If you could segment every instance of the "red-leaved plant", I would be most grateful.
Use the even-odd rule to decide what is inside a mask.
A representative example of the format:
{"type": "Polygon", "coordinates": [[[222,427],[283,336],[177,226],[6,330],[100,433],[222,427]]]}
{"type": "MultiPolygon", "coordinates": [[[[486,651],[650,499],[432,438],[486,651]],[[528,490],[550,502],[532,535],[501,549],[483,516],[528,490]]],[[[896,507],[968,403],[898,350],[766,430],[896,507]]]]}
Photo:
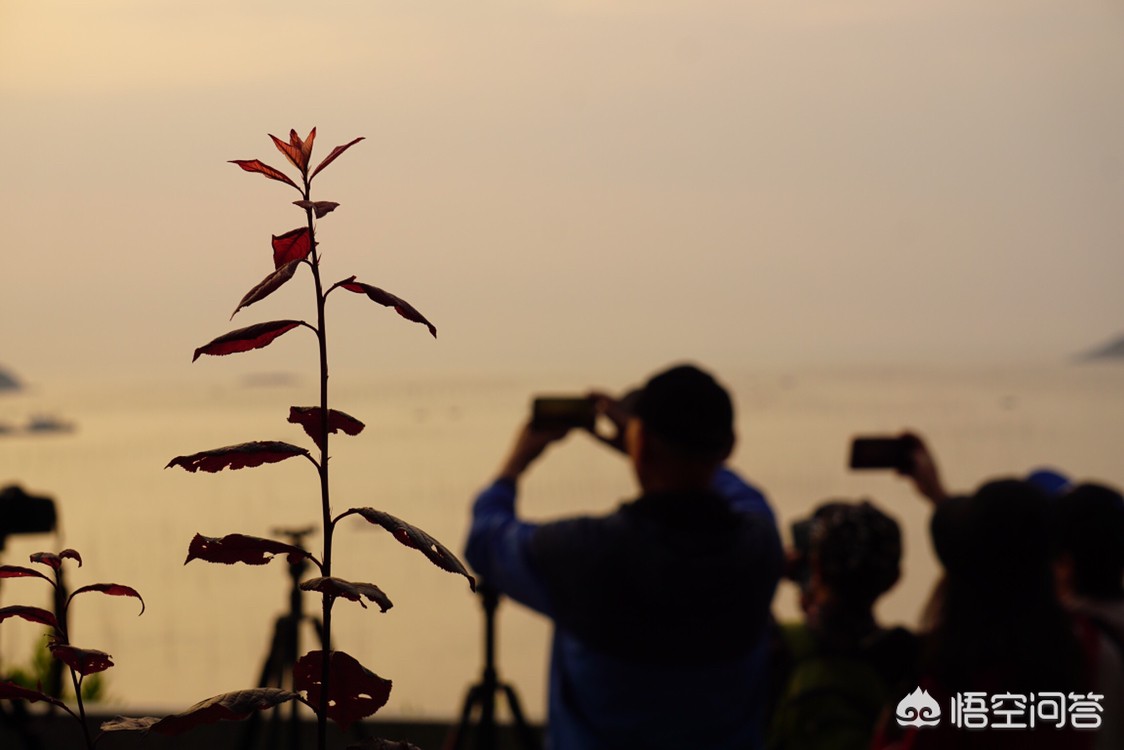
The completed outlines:
{"type": "Polygon", "coordinates": [[[51,630],[47,645],[53,657],[68,667],[72,680],[78,712],[76,713],[58,698],[45,693],[40,689],[30,689],[9,681],[0,681],[0,699],[47,703],[64,710],[80,723],[87,749],[93,749],[95,741],[89,732],[82,693],[82,684],[86,676],[104,671],[114,665],[109,654],[98,650],[78,648],[70,643],[68,623],[69,609],[75,597],[82,593],[97,592],[113,596],[136,597],[141,603],[141,615],[144,611],[144,601],[134,588],[114,583],[98,583],[81,587],[66,596],[63,582],[62,566],[65,559],[75,560],[81,568],[82,559],[74,549],[67,549],[57,553],[41,552],[30,555],[30,561],[50,568],[54,575],[50,577],[35,569],[13,565],[0,565],[0,578],[40,578],[51,584],[56,593],[56,613],[33,606],[13,605],[0,608],[0,622],[12,618],[19,618],[35,623],[48,626],[51,630]]]}
{"type": "MultiPolygon", "coordinates": [[[[321,593],[324,649],[330,649],[333,603],[340,597],[363,604],[363,599],[374,602],[384,613],[392,603],[375,584],[349,581],[333,575],[333,535],[342,519],[355,515],[390,532],[401,544],[416,549],[443,570],[463,575],[475,590],[475,580],[451,552],[425,532],[385,512],[368,507],[348,509],[333,516],[329,490],[329,438],[334,434],[358,435],[364,428],[363,423],[346,413],[329,408],[328,365],[325,306],[328,296],[337,290],[364,295],[376,303],[395,309],[405,319],[423,324],[435,338],[437,329],[409,303],[390,293],[349,276],[325,288],[321,274],[321,257],[316,239],[316,222],[339,207],[337,202],[312,200],[311,187],[314,178],[362,137],[335,148],[312,170],[309,165],[316,132],[314,128],[304,140],[291,130],[288,142],[270,135],[277,148],[299,172],[299,184],[283,172],[257,160],[232,161],[247,172],[257,173],[296,189],[302,198],[292,202],[305,213],[305,225],[272,238],[273,270],[238,302],[235,313],[261,300],[291,280],[302,265],[309,269],[314,288],[317,318],[314,325],[302,320],[278,320],[260,323],[226,333],[195,350],[193,361],[202,355],[223,355],[263,348],[287,332],[302,327],[315,333],[319,354],[319,406],[291,406],[288,421],[300,426],[316,446],[317,458],[309,449],[281,441],[257,441],[176,457],[168,464],[193,472],[253,467],[301,456],[316,468],[319,480],[322,521],[323,550],[321,559],[304,549],[284,542],[239,534],[213,538],[197,534],[189,546],[187,562],[197,559],[216,563],[262,565],[277,555],[284,555],[291,564],[309,560],[321,575],[302,582],[301,589],[321,593]]],[[[311,707],[318,717],[318,748],[326,750],[326,722],[329,717],[344,728],[375,713],[388,700],[391,684],[342,651],[315,650],[301,657],[293,669],[293,692],[277,688],[260,688],[215,696],[182,713],[160,719],[119,719],[101,726],[105,731],[140,730],[176,735],[199,724],[238,718],[297,699],[311,707]]]]}

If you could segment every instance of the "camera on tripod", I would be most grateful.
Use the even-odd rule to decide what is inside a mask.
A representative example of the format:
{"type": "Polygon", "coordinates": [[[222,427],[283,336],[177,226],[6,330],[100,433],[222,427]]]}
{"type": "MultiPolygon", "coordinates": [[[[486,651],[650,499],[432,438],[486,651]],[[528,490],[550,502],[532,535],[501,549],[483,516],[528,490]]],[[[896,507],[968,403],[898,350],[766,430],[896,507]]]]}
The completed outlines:
{"type": "Polygon", "coordinates": [[[0,552],[5,548],[6,538],[10,535],[43,533],[52,532],[56,528],[57,515],[54,501],[49,497],[30,495],[19,485],[10,485],[0,490],[0,552]]]}

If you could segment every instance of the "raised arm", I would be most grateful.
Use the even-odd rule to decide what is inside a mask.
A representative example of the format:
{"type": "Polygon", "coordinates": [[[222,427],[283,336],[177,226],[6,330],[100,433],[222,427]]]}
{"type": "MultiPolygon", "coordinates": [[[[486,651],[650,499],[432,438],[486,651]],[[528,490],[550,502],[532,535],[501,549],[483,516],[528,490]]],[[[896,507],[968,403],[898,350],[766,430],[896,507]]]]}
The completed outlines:
{"type": "Polygon", "coordinates": [[[537,528],[536,524],[520,520],[516,515],[517,481],[550,444],[565,436],[566,431],[533,430],[527,425],[520,432],[513,447],[504,461],[495,480],[478,495],[473,505],[472,520],[465,550],[465,558],[487,585],[537,611],[550,615],[550,607],[544,584],[531,565],[528,552],[531,538],[537,528]]]}

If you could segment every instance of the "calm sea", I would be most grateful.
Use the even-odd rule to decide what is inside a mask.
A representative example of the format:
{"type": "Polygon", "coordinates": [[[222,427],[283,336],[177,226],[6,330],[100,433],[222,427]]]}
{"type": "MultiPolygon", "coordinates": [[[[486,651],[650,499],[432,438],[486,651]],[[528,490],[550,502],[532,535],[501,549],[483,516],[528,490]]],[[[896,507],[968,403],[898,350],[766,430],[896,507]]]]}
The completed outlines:
{"type": "MultiPolygon", "coordinates": [[[[29,491],[56,498],[63,535],[10,537],[2,561],[23,564],[31,551],[74,547],[85,557],[85,567],[71,571],[70,583],[117,582],[138,588],[149,607],[141,618],[134,600],[88,595],[76,601],[71,640],[112,653],[117,666],[108,673],[108,701],[119,711],[179,710],[205,697],[256,684],[275,616],[287,607],[288,570],[281,560],[261,567],[182,564],[194,533],[269,535],[274,527],[301,527],[319,522],[319,490],[312,467],[302,459],[236,472],[194,475],[164,467],[173,456],[251,440],[278,439],[307,444],[301,429],[285,422],[289,406],[315,403],[315,384],[301,381],[249,382],[233,380],[204,383],[48,382],[22,393],[0,396],[0,423],[20,423],[42,411],[76,423],[73,434],[0,435],[0,483],[20,482],[29,491]]],[[[1013,369],[862,369],[722,372],[738,402],[740,443],[732,464],[767,490],[785,528],[827,498],[871,498],[903,523],[907,547],[903,580],[880,607],[884,620],[913,624],[937,573],[926,535],[927,507],[890,473],[851,473],[845,467],[848,442],[852,435],[914,428],[928,437],[951,489],[969,489],[991,475],[1017,475],[1046,464],[1074,475],[1124,486],[1124,367],[1102,364],[1013,369]]],[[[460,552],[473,495],[495,472],[535,392],[581,392],[590,387],[624,389],[637,381],[528,376],[395,380],[356,376],[333,378],[333,405],[365,421],[368,429],[356,438],[333,438],[333,505],[337,508],[375,506],[420,526],[460,552]]],[[[439,570],[382,531],[354,518],[336,534],[336,573],[346,579],[376,582],[396,604],[386,615],[342,600],[336,607],[336,644],[395,684],[385,715],[449,718],[457,711],[467,684],[480,677],[481,609],[462,579],[439,570]]],[[[546,456],[524,483],[521,508],[533,519],[607,510],[635,492],[625,462],[577,433],[546,456]]],[[[543,716],[548,629],[543,619],[505,603],[499,622],[500,674],[515,684],[531,717],[543,716]]],[[[0,628],[0,654],[6,667],[29,662],[39,637],[37,626],[11,619],[0,628]]],[[[48,604],[41,580],[4,580],[0,603],[48,604]]],[[[794,592],[784,586],[775,604],[781,617],[794,613],[794,592]]]]}

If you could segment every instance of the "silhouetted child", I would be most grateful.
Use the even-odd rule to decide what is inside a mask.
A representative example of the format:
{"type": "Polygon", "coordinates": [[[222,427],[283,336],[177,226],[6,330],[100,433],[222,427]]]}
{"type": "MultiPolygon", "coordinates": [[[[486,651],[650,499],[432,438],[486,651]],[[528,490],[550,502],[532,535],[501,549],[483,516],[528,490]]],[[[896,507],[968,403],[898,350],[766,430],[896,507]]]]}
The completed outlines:
{"type": "Polygon", "coordinates": [[[898,523],[869,503],[830,502],[819,507],[811,518],[793,525],[794,549],[790,554],[789,576],[800,585],[805,622],[779,626],[773,660],[774,706],[767,743],[769,750],[858,750],[869,747],[875,725],[886,706],[894,704],[912,688],[918,648],[916,637],[900,626],[888,630],[877,623],[873,611],[874,604],[899,578],[902,547],[898,523]]]}

